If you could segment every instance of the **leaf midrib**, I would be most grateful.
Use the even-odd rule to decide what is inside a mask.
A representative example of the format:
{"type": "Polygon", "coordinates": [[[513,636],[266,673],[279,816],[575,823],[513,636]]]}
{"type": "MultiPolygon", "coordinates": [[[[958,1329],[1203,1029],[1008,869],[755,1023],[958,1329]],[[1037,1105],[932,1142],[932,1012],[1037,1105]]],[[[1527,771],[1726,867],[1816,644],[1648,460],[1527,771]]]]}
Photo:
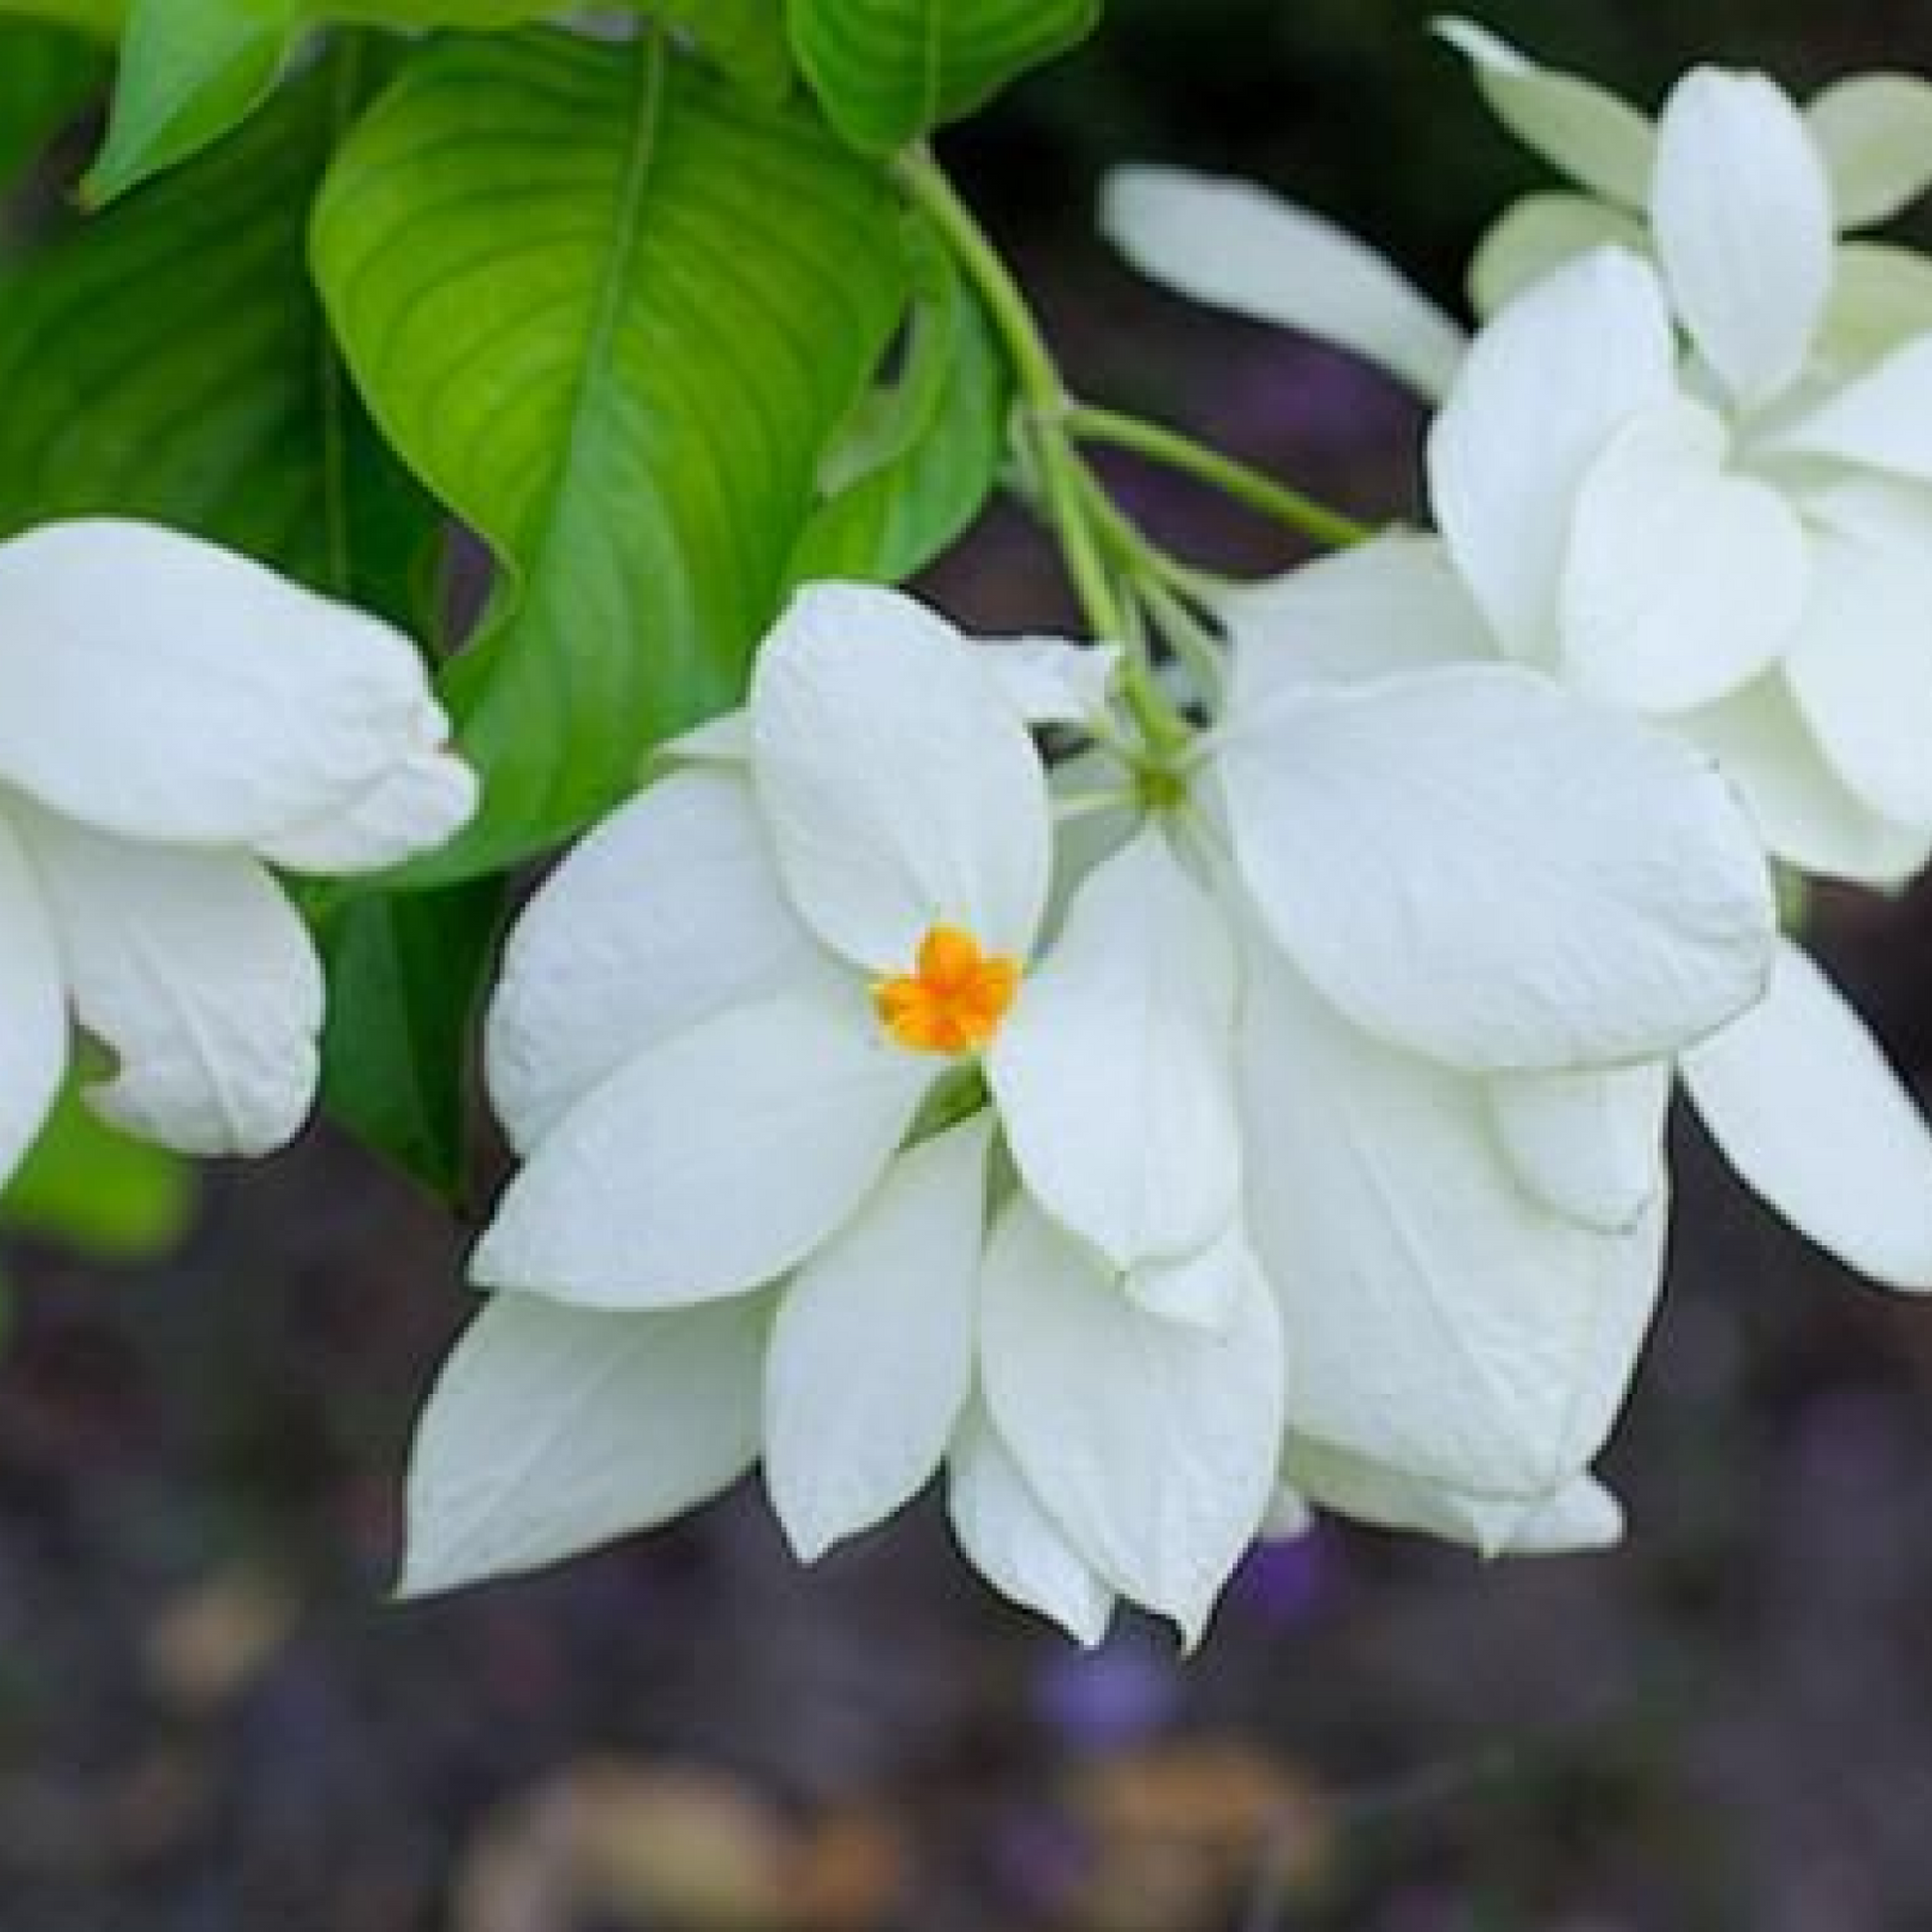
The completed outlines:
{"type": "Polygon", "coordinates": [[[570,410],[561,454],[538,520],[540,534],[531,552],[526,576],[539,576],[562,514],[562,501],[578,469],[578,457],[590,435],[594,399],[611,373],[611,354],[623,316],[639,242],[639,217],[659,146],[666,68],[662,35],[648,32],[637,44],[639,89],[613,230],[613,253],[598,294],[582,363],[570,390],[570,410]]]}

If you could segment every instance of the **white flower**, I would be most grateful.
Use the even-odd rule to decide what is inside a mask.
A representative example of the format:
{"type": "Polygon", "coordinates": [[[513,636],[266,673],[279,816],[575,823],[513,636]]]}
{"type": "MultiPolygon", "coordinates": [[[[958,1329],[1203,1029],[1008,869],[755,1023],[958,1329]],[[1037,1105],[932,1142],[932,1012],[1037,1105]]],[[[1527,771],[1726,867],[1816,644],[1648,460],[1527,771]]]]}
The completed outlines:
{"type": "MultiPolygon", "coordinates": [[[[1778,856],[1811,871],[1889,885],[1916,871],[1932,848],[1932,771],[1921,751],[1932,728],[1932,653],[1919,615],[1932,593],[1932,264],[1896,248],[1837,243],[1835,229],[1893,214],[1932,184],[1932,86],[1900,76],[1866,76],[1833,86],[1804,112],[1764,76],[1696,69],[1674,87],[1656,127],[1585,83],[1535,69],[1487,37],[1457,29],[1493,101],[1615,206],[1548,197],[1506,215],[1477,264],[1478,299],[1488,306],[1579,256],[1595,236],[1620,240],[1654,260],[1661,284],[1621,296],[1621,313],[1662,305],[1687,334],[1694,354],[1681,380],[1660,371],[1606,424],[1613,439],[1571,493],[1565,648],[1579,676],[1611,699],[1672,716],[1720,706],[1701,726],[1740,743],[1735,765],[1778,856]],[[1589,168],[1590,126],[1608,115],[1627,129],[1633,153],[1626,172],[1589,168]],[[1547,113],[1556,93],[1591,107],[1547,113]]],[[[1574,372],[1621,316],[1576,291],[1516,332],[1541,337],[1540,368],[1518,349],[1519,384],[1574,372]]]]}
{"type": "Polygon", "coordinates": [[[1932,86],[1896,75],[1865,76],[1828,89],[1805,113],[1764,76],[1698,69],[1677,84],[1655,129],[1637,111],[1578,77],[1540,69],[1478,28],[1447,26],[1507,124],[1596,196],[1534,197],[1502,218],[1473,271],[1478,308],[1490,312],[1526,289],[1535,295],[1489,328],[1470,370],[1459,329],[1355,240],[1254,189],[1158,170],[1127,170],[1110,182],[1104,215],[1117,240],[1147,272],[1209,301],[1343,342],[1450,406],[1434,451],[1436,511],[1506,649],[1549,658],[1591,693],[1685,725],[1723,752],[1777,857],[1809,871],[1887,886],[1911,876],[1932,852],[1932,645],[1918,617],[1932,596],[1932,262],[1894,247],[1836,243],[1835,229],[1894,213],[1932,183],[1932,86]],[[1535,284],[1574,264],[1561,296],[1535,284]],[[1487,463],[1461,443],[1494,445],[1487,463]],[[1693,351],[1680,367],[1678,328],[1693,351]]]}
{"type": "MultiPolygon", "coordinates": [[[[1834,240],[1834,230],[1888,217],[1932,182],[1932,86],[1896,75],[1863,76],[1829,89],[1803,114],[1764,78],[1698,69],[1674,90],[1659,127],[1588,82],[1536,68],[1477,29],[1451,27],[1499,113],[1596,197],[1533,198],[1500,222],[1473,275],[1479,307],[1505,303],[1467,350],[1453,323],[1353,241],[1256,190],[1154,170],[1130,170],[1110,185],[1106,213],[1115,236],[1144,269],[1207,300],[1345,342],[1448,404],[1431,438],[1432,497],[1449,545],[1488,623],[1471,644],[1543,665],[1601,699],[1653,715],[1713,753],[1745,797],[1769,852],[1806,872],[1888,887],[1914,875],[1932,847],[1932,641],[1921,616],[1932,603],[1932,265],[1896,247],[1834,240]]],[[[1741,1176],[1808,1234],[1873,1278],[1897,1287],[1932,1287],[1932,1139],[1855,1014],[1805,960],[1790,955],[1751,1021],[1685,1060],[1692,1097],[1741,1176]],[[1831,1113],[1821,1118],[1812,1094],[1822,1068],[1831,1113]]]]}
{"type": "Polygon", "coordinates": [[[387,625],[295,588],[260,567],[190,537],[126,521],[54,524],[0,544],[0,895],[8,936],[0,969],[0,1173],[9,1173],[35,1136],[69,1066],[70,1022],[110,1049],[115,1068],[88,1096],[117,1125],[193,1154],[262,1154],[291,1138],[313,1103],[324,985],[308,932],[267,867],[335,874],[379,868],[444,841],[474,809],[474,777],[443,750],[448,729],[412,645],[387,625]]]}
{"type": "Polygon", "coordinates": [[[1498,1548],[1580,1479],[1618,1408],[1658,1292],[1665,1196],[1660,1131],[1669,1079],[1656,1059],[1721,1026],[1762,989],[1773,929],[1766,879],[1750,829],[1710,764],[1647,726],[1618,718],[1531,670],[1471,660],[1485,626],[1436,543],[1391,536],[1236,597],[1225,612],[1235,651],[1228,714],[1211,739],[1206,837],[1226,824],[1221,902],[1244,943],[1243,1133],[1252,1151],[1248,1230],[1284,1309],[1291,1429],[1315,1449],[1484,1509],[1482,1542],[1498,1548]]]}
{"type": "Polygon", "coordinates": [[[407,1586],[421,1590],[543,1561],[687,1508],[744,1470],[761,1443],[773,1505],[807,1557],[897,1510],[949,1458],[960,1540],[997,1583],[1091,1636],[1116,1590],[1199,1630],[1221,1582],[1262,1519],[1281,1440],[1282,1352],[1276,1309],[1239,1233],[1231,954],[1201,893],[1156,828],[1138,835],[1079,885],[1054,947],[1040,951],[1053,843],[1047,777],[1023,716],[1083,716],[1098,696],[1092,668],[1061,647],[972,650],[939,619],[895,592],[824,585],[802,595],[760,652],[746,717],[683,748],[697,761],[654,784],[584,843],[535,899],[510,944],[486,1041],[491,1095],[524,1162],[476,1255],[474,1278],[499,1292],[460,1347],[425,1418],[416,1454],[407,1586]],[[682,1417],[682,1452],[628,1464],[626,1446],[682,1417]],[[996,1125],[1025,1191],[1001,1205],[988,1177],[996,1125]]]}
{"type": "MultiPolygon", "coordinates": [[[[1923,862],[1932,822],[1906,820],[1902,773],[1927,761],[1907,733],[1932,682],[1932,646],[1908,584],[1922,575],[1932,602],[1932,522],[1904,516],[1896,493],[1867,483],[1786,481],[1780,487],[1714,468],[1710,421],[1675,393],[1663,297],[1652,272],[1630,256],[1602,250],[1550,274],[1483,330],[1430,439],[1432,490],[1448,544],[1503,646],[1599,694],[1656,713],[1715,756],[1743,794],[1770,852],[1815,873],[1873,881],[1901,879],[1923,862]],[[1891,533],[1882,544],[1845,534],[1854,526],[1891,533]]],[[[1703,1118],[1740,1174],[1805,1232],[1874,1279],[1901,1288],[1932,1288],[1932,1138],[1855,1014],[1797,949],[1786,946],[1765,1005],[1684,1059],[1684,1078],[1703,1118]]]]}
{"type": "Polygon", "coordinates": [[[1524,1541],[1579,1484],[1619,1401],[1656,1289],[1662,1082],[1614,1070],[1708,1035],[1759,992],[1770,942],[1770,897],[1755,846],[1725,788],[1685,750],[1518,668],[1453,662],[1468,601],[1445,594],[1384,623],[1418,553],[1400,549],[1389,574],[1310,572],[1311,648],[1243,647],[1211,751],[1150,788],[1101,749],[1072,761],[1059,794],[1078,828],[1050,894],[1049,786],[1027,721],[1084,723],[1103,747],[1123,742],[1093,658],[1047,642],[974,649],[896,593],[823,585],[802,596],[760,653],[747,714],[674,748],[688,759],[583,843],[534,901],[513,938],[487,1035],[491,1092],[524,1163],[477,1256],[476,1279],[498,1291],[455,1353],[417,1440],[405,1587],[421,1591],[546,1561],[686,1509],[764,1458],[768,1491],[802,1555],[888,1516],[943,1465],[959,1542],[995,1585],[1091,1639],[1124,1595],[1198,1633],[1227,1571],[1263,1523],[1290,1426],[1311,1455],[1381,1470],[1379,1493],[1498,1549],[1524,1541]],[[1023,1187],[988,1182],[996,1131],[1023,1187]]]}
{"type": "MultiPolygon", "coordinates": [[[[1772,938],[1768,885],[1750,828],[1708,761],[1524,670],[1476,662],[1485,624],[1436,543],[1393,537],[1233,599],[1226,612],[1235,649],[1227,712],[1178,780],[1170,835],[1189,857],[1243,965],[1239,1054],[1247,1198],[1245,1231],[1280,1303],[1289,1378],[1290,1481],[1317,1503],[1501,1549],[1594,1544],[1615,1534],[1615,1509],[1583,1475],[1618,1406],[1657,1293],[1665,1206],[1661,1128],[1669,1076],[1655,1056],[1719,1027],[1762,988],[1772,938]]],[[[1071,795],[1116,802],[1115,842],[1133,838],[1133,775],[1094,752],[1075,761],[1071,795]]]]}
{"type": "Polygon", "coordinates": [[[1736,398],[1770,393],[1800,373],[1841,374],[1881,347],[1932,329],[1932,286],[1918,257],[1901,249],[1840,238],[1890,221],[1932,188],[1932,83],[1901,73],[1857,74],[1827,86],[1802,109],[1765,76],[1699,67],[1676,83],[1657,122],[1587,78],[1544,68],[1472,22],[1450,20],[1438,30],[1468,59],[1484,98],[1505,126],[1582,191],[1535,195],[1516,205],[1490,229],[1470,273],[1471,294],[1484,315],[1562,262],[1602,243],[1655,251],[1698,347],[1736,398]],[[1759,313],[1748,314],[1747,295],[1762,298],[1759,313]]]}

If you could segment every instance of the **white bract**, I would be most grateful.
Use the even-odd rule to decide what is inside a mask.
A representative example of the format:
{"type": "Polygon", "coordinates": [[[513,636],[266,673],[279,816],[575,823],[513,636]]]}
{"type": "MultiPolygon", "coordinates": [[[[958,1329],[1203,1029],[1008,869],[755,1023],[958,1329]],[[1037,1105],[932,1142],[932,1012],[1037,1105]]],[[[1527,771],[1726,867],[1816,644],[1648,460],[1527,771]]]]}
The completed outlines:
{"type": "MultiPolygon", "coordinates": [[[[1446,540],[1505,649],[1545,663],[1589,691],[1658,714],[1717,758],[1743,795],[1770,852],[1815,873],[1874,881],[1901,878],[1922,863],[1928,831],[1876,810],[1877,787],[1857,775],[1908,762],[1895,729],[1932,686],[1932,631],[1898,577],[1923,575],[1932,600],[1932,526],[1897,525],[1889,546],[1838,538],[1830,520],[1855,501],[1877,525],[1900,513],[1880,484],[1833,481],[1814,493],[1802,479],[1777,490],[1744,476],[1693,472],[1696,442],[1710,456],[1710,421],[1673,391],[1662,294],[1651,271],[1627,254],[1600,251],[1556,271],[1506,308],[1479,336],[1431,438],[1432,488],[1446,540]],[[1838,728],[1827,732],[1809,692],[1832,691],[1838,728]]],[[[1705,1121],[1741,1175],[1804,1231],[1875,1280],[1900,1288],[1932,1288],[1932,1137],[1853,1010],[1789,944],[1765,1004],[1683,1060],[1685,1082],[1705,1121]]]]}
{"type": "MultiPolygon", "coordinates": [[[[1526,202],[1497,225],[1473,276],[1479,306],[1498,308],[1471,347],[1449,348],[1455,325],[1385,266],[1368,278],[1355,243],[1252,189],[1156,170],[1130,170],[1110,186],[1106,216],[1118,240],[1147,271],[1210,301],[1345,342],[1446,403],[1430,442],[1431,495],[1451,556],[1487,622],[1482,647],[1549,668],[1593,696],[1652,717],[1711,751],[1745,797],[1769,852],[1806,872],[1888,887],[1914,875],[1932,844],[1932,265],[1900,249],[1835,241],[1835,231],[1894,214],[1932,182],[1932,87],[1897,76],[1867,76],[1830,88],[1804,113],[1763,77],[1698,69],[1675,88],[1657,126],[1587,81],[1538,69],[1479,29],[1449,27],[1507,124],[1590,192],[1526,202]]],[[[1768,1006],[1684,1063],[1692,1095],[1740,1173],[1805,1231],[1878,1281],[1932,1287],[1932,1140],[1852,1011],[1805,961],[1781,967],[1768,1006]],[[1830,1065],[1828,1123],[1793,1072],[1830,1065]],[[1803,1119],[1818,1152],[1808,1165],[1785,1123],[1803,1119]],[[1833,1190],[1847,1173],[1863,1175],[1850,1198],[1833,1190]]]]}
{"type": "Polygon", "coordinates": [[[1116,1591],[1173,1617],[1191,1636],[1263,1516],[1279,1452],[1284,1372],[1277,1311],[1241,1237],[1233,1073],[1234,963],[1202,896],[1157,827],[1134,838],[1077,887],[1055,945],[1041,950],[1052,858],[1051,800],[1028,719],[1078,716],[1098,688],[1088,658],[1039,642],[976,650],[917,603],[889,591],[823,585],[801,595],[759,654],[746,716],[682,748],[689,759],[588,838],[537,897],[510,943],[486,1037],[490,1092],[523,1162],[476,1255],[474,1279],[498,1292],[460,1348],[425,1418],[415,1459],[407,1585],[421,1590],[542,1561],[690,1507],[764,1454],[767,1486],[792,1541],[807,1557],[891,1514],[948,1460],[961,1542],[997,1584],[1094,1637],[1116,1591]],[[631,1456],[625,1446],[684,1417],[679,1457],[631,1456]],[[995,1127],[1023,1189],[993,1184],[995,1127]]]}
{"type": "Polygon", "coordinates": [[[1309,1504],[1390,1531],[1416,1531],[1472,1548],[1487,1557],[1545,1556],[1601,1550],[1622,1540],[1623,1513],[1614,1496],[1590,1475],[1582,1474],[1533,1504],[1463,1494],[1291,1434],[1284,1452],[1277,1516],[1282,1538],[1294,1536],[1307,1527],[1309,1504]]]}
{"type": "Polygon", "coordinates": [[[1589,704],[1534,670],[1471,659],[1483,621],[1436,543],[1391,536],[1235,597],[1224,611],[1235,652],[1229,702],[1203,779],[1207,840],[1225,838],[1221,901],[1244,942],[1243,1124],[1251,1155],[1250,1235],[1284,1309],[1293,1445],[1284,1479],[1313,1500],[1379,1520],[1440,1527],[1490,1550],[1604,1534],[1604,1509],[1567,1514],[1619,1406],[1658,1291],[1666,1200],[1660,1129],[1668,1084],[1656,1058],[1720,1027],[1761,990],[1772,937],[1768,882],[1747,822],[1709,763],[1652,728],[1589,704]]]}
{"type": "Polygon", "coordinates": [[[50,525],[0,544],[0,897],[8,938],[0,958],[0,1175],[10,1173],[35,1137],[68,1069],[72,1024],[109,1049],[114,1067],[87,1094],[101,1115],[129,1130],[194,1155],[262,1154],[292,1137],[313,1103],[325,990],[312,941],[268,867],[327,874],[375,870],[445,842],[475,808],[474,776],[444,749],[449,730],[413,646],[396,631],[200,540],[143,524],[100,520],[50,525]]]}
{"type": "Polygon", "coordinates": [[[1805,114],[1765,77],[1698,69],[1675,87],[1657,126],[1586,81],[1538,69],[1479,29],[1450,24],[1492,102],[1513,129],[1595,196],[1536,197],[1505,215],[1478,259],[1474,292],[1486,313],[1587,255],[1598,264],[1555,299],[1497,326],[1484,376],[1465,374],[1466,340],[1453,322],[1351,238],[1254,188],[1156,169],[1127,169],[1110,183],[1104,216],[1117,241],[1150,274],[1211,302],[1345,343],[1439,400],[1455,388],[1465,435],[1522,451],[1476,479],[1503,497],[1445,498],[1438,455],[1437,509],[1505,647],[1521,656],[1555,638],[1562,669],[1596,696],[1677,721],[1723,749],[1777,857],[1810,871],[1889,886],[1913,874],[1932,846],[1932,636],[1917,620],[1932,590],[1932,263],[1899,248],[1836,243],[1834,228],[1893,213],[1932,183],[1932,87],[1898,76],[1867,76],[1828,89],[1805,114]],[[1653,264],[1654,275],[1600,251],[1608,244],[1653,264]]]}

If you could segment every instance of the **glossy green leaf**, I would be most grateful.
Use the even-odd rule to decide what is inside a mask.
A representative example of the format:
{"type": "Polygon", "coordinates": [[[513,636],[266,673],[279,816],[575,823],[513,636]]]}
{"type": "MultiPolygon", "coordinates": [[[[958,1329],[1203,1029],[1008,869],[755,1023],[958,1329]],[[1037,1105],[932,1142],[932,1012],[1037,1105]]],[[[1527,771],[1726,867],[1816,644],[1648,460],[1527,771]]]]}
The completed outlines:
{"type": "Polygon", "coordinates": [[[71,122],[106,79],[106,64],[98,49],[69,33],[35,25],[0,24],[0,185],[12,180],[19,170],[35,159],[67,124],[71,122]]]}
{"type": "Polygon", "coordinates": [[[237,124],[268,93],[287,56],[296,26],[291,8],[275,0],[134,0],[126,25],[112,114],[105,147],[81,185],[89,201],[102,204],[146,176],[196,153],[237,124]]]}
{"type": "Polygon", "coordinates": [[[912,252],[922,272],[897,375],[872,394],[829,455],[820,477],[825,499],[800,538],[788,573],[793,582],[842,577],[897,584],[913,575],[950,546],[977,518],[996,484],[1005,458],[1012,389],[1008,363],[1000,351],[985,312],[942,247],[925,239],[912,252]]]}
{"type": "MultiPolygon", "coordinates": [[[[347,25],[416,32],[437,28],[505,29],[548,19],[564,11],[558,0],[131,0],[124,25],[120,72],[106,143],[82,188],[90,200],[102,204],[222,137],[262,103],[307,37],[327,25],[347,25]]],[[[782,99],[793,78],[780,0],[629,0],[641,23],[660,21],[736,80],[771,100],[782,99]]]]}
{"type": "Polygon", "coordinates": [[[833,123],[850,143],[867,152],[890,154],[942,124],[972,113],[1022,72],[1074,47],[1094,30],[1101,16],[1102,0],[787,0],[789,28],[795,57],[833,123]]]}
{"type": "Polygon", "coordinates": [[[556,841],[625,794],[648,746],[740,699],[754,643],[774,616],[825,445],[863,390],[901,313],[905,274],[896,203],[883,177],[838,150],[811,114],[761,102],[652,43],[618,48],[535,34],[430,48],[376,105],[338,159],[317,211],[314,258],[347,360],[386,436],[454,511],[488,539],[503,569],[482,635],[453,663],[446,687],[486,795],[473,832],[413,875],[419,883],[488,870],[556,841]]]}
{"type": "Polygon", "coordinates": [[[333,913],[325,924],[324,943],[332,991],[331,1019],[324,1042],[324,1101],[332,1115],[438,1194],[456,1200],[463,1189],[473,1087],[469,1062],[471,1039],[491,964],[504,901],[503,885],[492,878],[431,892],[352,900],[333,913]]]}
{"type": "Polygon", "coordinates": [[[557,10],[549,0],[132,0],[127,9],[113,109],[104,148],[82,185],[89,200],[103,204],[149,177],[200,151],[234,128],[264,100],[310,30],[332,22],[358,22],[399,29],[507,26],[557,10]]]}
{"type": "Polygon", "coordinates": [[[195,1205],[196,1187],[192,1167],[169,1152],[123,1135],[101,1122],[71,1085],[58,1104],[36,1146],[0,1195],[0,1222],[14,1229],[61,1240],[87,1253],[109,1259],[141,1260],[166,1252],[184,1236],[195,1205]]]}

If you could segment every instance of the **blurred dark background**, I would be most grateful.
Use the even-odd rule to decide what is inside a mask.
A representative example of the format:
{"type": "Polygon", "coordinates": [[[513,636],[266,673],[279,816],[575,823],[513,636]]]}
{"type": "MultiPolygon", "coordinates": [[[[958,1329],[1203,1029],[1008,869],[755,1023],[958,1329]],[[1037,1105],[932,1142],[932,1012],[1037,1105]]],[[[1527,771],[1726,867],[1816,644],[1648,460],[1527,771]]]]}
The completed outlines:
{"type": "MultiPolygon", "coordinates": [[[[1752,1207],[1687,1130],[1671,1297],[1607,1472],[1633,1519],[1627,1546],[1610,1556],[1506,1566],[1330,1524],[1246,1566],[1202,1654],[1182,1665],[1157,1630],[1131,1622],[1090,1656],[1008,1608],[971,1579],[929,1509],[803,1574],[750,1492],[672,1532],[547,1576],[414,1608],[387,1605],[409,1421],[465,1311],[462,1230],[327,1132],[262,1171],[212,1177],[195,1236],[167,1266],[115,1272],[15,1242],[10,1329],[0,1361],[0,1932],[1924,1932],[1932,1917],[1932,1308],[1860,1287],[1752,1207]]],[[[1489,125],[1420,6],[1371,0],[1117,0],[1102,40],[948,147],[970,190],[1022,261],[1083,389],[1184,422],[1367,514],[1411,508],[1418,417],[1403,398],[1341,357],[1185,308],[1132,283],[1089,236],[1092,181],[1108,160],[1153,157],[1256,175],[1374,234],[1447,299],[1482,221],[1538,175],[1489,125]]],[[[1916,4],[1827,10],[1778,0],[1673,7],[1519,0],[1482,18],[1650,101],[1696,58],[1768,66],[1795,86],[1872,64],[1932,69],[1932,17],[1916,4]]],[[[1932,895],[1890,903],[1827,896],[1820,946],[1907,1069],[1932,1071],[1932,895]]],[[[939,582],[963,617],[1039,626],[1063,608],[1042,546],[1000,516],[939,582]]],[[[1280,561],[1274,538],[1128,470],[1122,491],[1177,543],[1230,564],[1280,561]]]]}

